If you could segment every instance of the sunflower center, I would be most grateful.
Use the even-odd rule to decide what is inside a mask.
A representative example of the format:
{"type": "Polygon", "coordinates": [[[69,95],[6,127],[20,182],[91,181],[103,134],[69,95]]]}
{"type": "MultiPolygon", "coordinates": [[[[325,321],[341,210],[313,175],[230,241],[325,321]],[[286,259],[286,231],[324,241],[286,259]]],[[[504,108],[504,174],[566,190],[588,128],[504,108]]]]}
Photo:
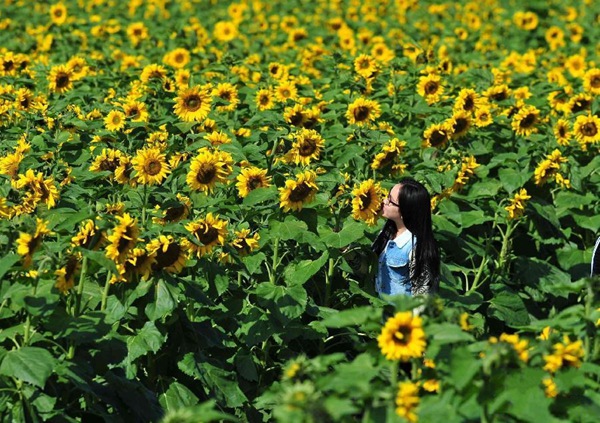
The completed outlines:
{"type": "Polygon", "coordinates": [[[370,62],[368,60],[364,60],[360,62],[359,61],[359,65],[360,69],[364,70],[369,69],[370,65],[370,62]]]}
{"type": "Polygon", "coordinates": [[[191,95],[184,100],[184,103],[187,110],[192,111],[192,112],[197,110],[201,107],[202,103],[202,99],[197,95],[191,95]]]}
{"type": "Polygon", "coordinates": [[[591,137],[595,136],[597,134],[598,130],[596,126],[593,122],[589,122],[584,124],[581,128],[581,132],[584,136],[591,137]]]}
{"type": "Polygon", "coordinates": [[[463,108],[466,111],[470,111],[473,109],[475,104],[473,99],[470,95],[469,97],[465,98],[463,108]]]}
{"type": "Polygon", "coordinates": [[[260,177],[256,176],[257,177],[252,177],[248,180],[247,185],[247,186],[250,190],[254,190],[255,189],[263,186],[262,180],[260,177]]]}
{"type": "Polygon", "coordinates": [[[65,280],[69,280],[74,274],[76,270],[78,262],[76,258],[72,256],[72,257],[69,258],[65,267],[65,280]]]}
{"type": "Polygon", "coordinates": [[[359,197],[361,201],[361,205],[360,210],[363,211],[368,209],[372,201],[372,199],[371,195],[367,192],[368,193],[361,194],[359,197]]]}
{"type": "Polygon", "coordinates": [[[262,95],[259,100],[260,104],[263,106],[267,105],[269,103],[270,99],[267,95],[262,95]]]}
{"type": "Polygon", "coordinates": [[[128,117],[134,118],[138,118],[140,114],[140,110],[136,107],[132,107],[132,108],[128,110],[128,117]]]}
{"type": "Polygon", "coordinates": [[[142,35],[142,30],[139,28],[137,28],[133,30],[133,35],[138,36],[138,37],[142,35]]]}
{"type": "Polygon", "coordinates": [[[166,251],[163,251],[163,248],[159,248],[156,258],[156,267],[159,269],[170,267],[176,263],[180,255],[181,251],[181,247],[176,243],[172,242],[167,247],[166,251]]]}
{"type": "Polygon", "coordinates": [[[225,91],[220,94],[220,98],[226,101],[230,101],[231,97],[231,93],[227,91],[225,91]]]}
{"type": "Polygon", "coordinates": [[[14,69],[14,63],[12,60],[8,60],[3,63],[3,67],[5,71],[10,71],[14,69]]]}
{"type": "Polygon", "coordinates": [[[30,104],[30,100],[29,97],[24,97],[20,102],[21,107],[23,107],[25,109],[29,108],[30,104]]]}
{"type": "Polygon", "coordinates": [[[437,131],[433,131],[430,137],[430,144],[435,147],[436,147],[443,144],[447,141],[447,137],[445,132],[440,130],[435,130],[437,131]]]}
{"type": "Polygon", "coordinates": [[[453,129],[455,134],[460,134],[468,128],[468,123],[467,119],[461,118],[457,118],[459,119],[456,119],[453,125],[453,129]]]}
{"type": "Polygon", "coordinates": [[[121,239],[120,237],[117,248],[119,254],[122,254],[129,249],[130,244],[133,242],[133,237],[132,230],[129,226],[123,235],[122,233],[121,239]]]}
{"type": "Polygon", "coordinates": [[[290,201],[295,202],[300,202],[307,198],[310,193],[311,193],[311,189],[307,184],[303,183],[302,183],[292,190],[292,191],[289,196],[290,201]]]}
{"type": "Polygon", "coordinates": [[[507,94],[506,91],[502,90],[504,91],[497,92],[493,94],[490,96],[493,100],[497,101],[501,101],[506,99],[507,98],[507,94]]]}
{"type": "Polygon", "coordinates": [[[316,151],[317,145],[316,141],[312,138],[306,138],[299,146],[299,154],[302,156],[310,156],[316,151]]]}
{"type": "Polygon", "coordinates": [[[586,109],[589,107],[590,103],[588,100],[583,99],[581,100],[577,100],[574,104],[572,108],[572,112],[575,113],[586,109]]]}
{"type": "Polygon", "coordinates": [[[366,120],[369,116],[370,112],[369,108],[364,106],[360,106],[355,109],[354,113],[354,117],[356,121],[362,121],[366,120]]]}
{"type": "Polygon", "coordinates": [[[196,178],[197,181],[202,184],[207,184],[211,182],[215,178],[217,171],[214,165],[206,163],[208,164],[203,164],[197,173],[196,178]]]}
{"type": "Polygon", "coordinates": [[[54,12],[54,16],[58,18],[59,18],[63,15],[63,11],[60,9],[56,9],[54,12]]]}
{"type": "Polygon", "coordinates": [[[565,138],[567,134],[567,128],[563,126],[561,126],[558,131],[561,138],[565,138]]]}
{"type": "Polygon", "coordinates": [[[407,327],[399,327],[397,331],[394,334],[392,339],[395,344],[399,346],[403,346],[408,344],[410,341],[411,330],[407,327]]]}
{"type": "Polygon", "coordinates": [[[152,159],[144,165],[144,170],[148,175],[153,176],[159,174],[162,168],[162,164],[156,159],[152,159]]]}
{"type": "Polygon", "coordinates": [[[537,119],[537,115],[529,113],[522,121],[521,121],[519,126],[524,129],[529,128],[535,124],[537,119]]]}
{"type": "Polygon", "coordinates": [[[204,232],[196,233],[200,242],[205,245],[209,245],[217,240],[219,233],[217,229],[213,227],[207,227],[209,228],[204,227],[204,232]]]}
{"type": "Polygon", "coordinates": [[[425,85],[424,90],[426,94],[427,95],[431,95],[435,94],[438,90],[439,85],[438,84],[437,82],[433,81],[428,81],[425,85]]]}
{"type": "Polygon", "coordinates": [[[67,87],[69,84],[69,77],[67,74],[61,73],[56,78],[56,87],[60,89],[67,87]]]}
{"type": "Polygon", "coordinates": [[[177,54],[175,57],[175,62],[180,63],[184,62],[185,58],[184,60],[184,55],[182,54],[177,54]]]}
{"type": "Polygon", "coordinates": [[[599,88],[600,86],[600,75],[595,75],[597,76],[593,76],[590,80],[590,85],[594,88],[599,88]]]}
{"type": "Polygon", "coordinates": [[[394,151],[390,152],[387,152],[385,156],[381,159],[380,164],[381,167],[384,167],[391,163],[395,158],[397,155],[398,154],[394,151]]]}
{"type": "Polygon", "coordinates": [[[290,118],[290,123],[295,126],[297,126],[301,124],[303,119],[303,116],[301,112],[295,112],[290,118]]]}
{"type": "Polygon", "coordinates": [[[179,204],[179,205],[171,207],[170,207],[165,211],[165,215],[164,220],[168,222],[173,222],[177,220],[183,216],[185,212],[185,207],[183,204],[179,204]]]}
{"type": "Polygon", "coordinates": [[[282,89],[280,92],[281,96],[285,98],[291,97],[290,96],[290,91],[287,89],[282,89]]]}
{"type": "Polygon", "coordinates": [[[102,160],[99,167],[101,171],[111,171],[111,172],[115,170],[117,166],[116,162],[107,158],[107,159],[102,160]]]}

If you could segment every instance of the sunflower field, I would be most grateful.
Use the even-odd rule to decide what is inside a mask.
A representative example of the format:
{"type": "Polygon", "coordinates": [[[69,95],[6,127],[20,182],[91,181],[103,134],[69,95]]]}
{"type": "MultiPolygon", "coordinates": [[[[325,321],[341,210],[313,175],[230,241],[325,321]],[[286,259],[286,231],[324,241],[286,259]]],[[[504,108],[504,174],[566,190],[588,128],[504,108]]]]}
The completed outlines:
{"type": "Polygon", "coordinates": [[[600,418],[600,279],[589,275],[592,250],[600,229],[600,3],[593,0],[469,1],[387,0],[65,0],[59,1],[0,0],[0,414],[2,422],[81,421],[142,422],[386,422],[597,422],[600,418]],[[434,231],[442,256],[441,290],[431,297],[379,297],[373,289],[377,260],[370,246],[384,222],[377,214],[390,188],[407,175],[423,183],[431,193],[434,231]]]}

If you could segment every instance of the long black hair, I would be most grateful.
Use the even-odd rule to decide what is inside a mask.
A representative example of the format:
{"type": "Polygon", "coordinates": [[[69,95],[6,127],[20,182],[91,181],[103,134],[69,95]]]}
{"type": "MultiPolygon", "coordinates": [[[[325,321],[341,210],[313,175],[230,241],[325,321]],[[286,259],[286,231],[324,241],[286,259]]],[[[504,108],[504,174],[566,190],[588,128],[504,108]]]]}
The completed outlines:
{"type": "Polygon", "coordinates": [[[429,193],[425,187],[417,181],[411,178],[404,178],[398,182],[401,184],[397,201],[400,207],[400,211],[404,224],[416,240],[415,263],[415,271],[413,276],[414,280],[418,280],[427,271],[433,284],[439,279],[440,267],[440,260],[438,247],[433,234],[431,211],[431,198],[429,193]]]}

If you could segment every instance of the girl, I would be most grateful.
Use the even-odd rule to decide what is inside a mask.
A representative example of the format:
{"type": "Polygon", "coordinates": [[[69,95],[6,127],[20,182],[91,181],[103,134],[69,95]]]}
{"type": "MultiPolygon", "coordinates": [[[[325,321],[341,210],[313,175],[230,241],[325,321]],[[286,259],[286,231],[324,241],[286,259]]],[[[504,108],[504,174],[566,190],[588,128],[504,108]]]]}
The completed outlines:
{"type": "Polygon", "coordinates": [[[398,294],[413,295],[434,293],[437,289],[439,282],[440,262],[438,248],[433,236],[431,214],[431,202],[429,193],[422,184],[410,178],[404,178],[392,188],[381,209],[381,215],[388,219],[383,229],[371,247],[379,256],[378,271],[376,279],[376,291],[380,294],[394,295],[398,294]]]}

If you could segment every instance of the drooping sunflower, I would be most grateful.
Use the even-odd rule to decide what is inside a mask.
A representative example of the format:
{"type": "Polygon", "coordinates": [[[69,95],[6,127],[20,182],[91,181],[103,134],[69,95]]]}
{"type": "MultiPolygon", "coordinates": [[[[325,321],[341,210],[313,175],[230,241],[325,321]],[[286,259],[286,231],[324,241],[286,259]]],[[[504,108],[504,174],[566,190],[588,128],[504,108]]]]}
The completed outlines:
{"type": "Polygon", "coordinates": [[[571,136],[570,128],[570,124],[568,120],[564,119],[559,119],[553,128],[553,132],[555,136],[557,143],[562,146],[568,146],[571,136]]]}
{"type": "Polygon", "coordinates": [[[410,381],[406,381],[398,383],[398,392],[395,399],[396,408],[395,410],[397,415],[401,417],[410,423],[418,423],[418,418],[417,409],[420,403],[419,390],[419,385],[410,381]]]}
{"type": "Polygon", "coordinates": [[[508,99],[511,95],[511,91],[506,84],[500,84],[498,85],[494,85],[489,88],[485,92],[484,90],[483,96],[489,100],[496,102],[500,102],[508,99]]]}
{"type": "Polygon", "coordinates": [[[393,164],[401,155],[405,148],[407,144],[405,141],[401,141],[396,138],[390,140],[382,147],[381,152],[376,155],[372,161],[371,168],[375,170],[382,170],[392,165],[392,171],[400,170],[403,166],[398,164],[393,164]]]}
{"type": "Polygon", "coordinates": [[[139,275],[143,280],[148,280],[151,274],[153,265],[156,261],[156,253],[150,253],[144,248],[134,248],[130,253],[126,260],[126,267],[131,269],[132,273],[139,275]]]}
{"type": "Polygon", "coordinates": [[[298,211],[302,209],[303,206],[313,200],[318,190],[318,186],[316,183],[316,173],[309,170],[304,171],[304,172],[297,174],[295,180],[286,180],[285,187],[279,188],[280,196],[280,208],[283,208],[285,212],[292,210],[298,211]]]}
{"type": "Polygon", "coordinates": [[[151,81],[158,81],[162,82],[167,79],[167,71],[165,67],[161,65],[155,64],[150,64],[145,66],[142,71],[140,75],[140,79],[144,84],[148,84],[151,81]]]}
{"type": "Polygon", "coordinates": [[[298,165],[308,165],[313,160],[318,160],[322,149],[324,145],[324,140],[320,134],[315,130],[302,128],[294,134],[293,133],[294,142],[290,151],[286,155],[286,161],[289,163],[293,162],[298,165]]]}
{"type": "Polygon", "coordinates": [[[74,287],[75,283],[75,279],[80,269],[80,259],[77,254],[72,254],[74,255],[70,255],[65,265],[59,269],[54,272],[57,277],[55,286],[62,294],[66,294],[70,289],[74,287]]]}
{"type": "Polygon", "coordinates": [[[422,328],[422,319],[417,316],[413,316],[411,312],[398,312],[394,316],[389,318],[386,323],[377,339],[379,347],[383,355],[389,360],[399,360],[405,362],[413,358],[421,358],[425,350],[426,344],[425,334],[422,328]]]}
{"type": "MultiPolygon", "coordinates": [[[[188,197],[178,193],[176,196],[177,200],[168,202],[163,206],[167,207],[163,209],[162,218],[153,218],[153,222],[163,225],[170,223],[175,223],[187,218],[192,208],[191,200],[188,197]]],[[[160,209],[159,205],[156,207],[160,209]]]]}
{"type": "Polygon", "coordinates": [[[12,182],[16,189],[28,188],[31,195],[35,196],[35,200],[38,202],[42,202],[46,204],[48,208],[52,208],[56,206],[56,202],[60,197],[59,191],[54,183],[54,178],[51,177],[44,179],[42,172],[35,172],[31,169],[28,169],[24,175],[22,174],[18,175],[18,179],[12,182]]]}
{"type": "Polygon", "coordinates": [[[516,134],[526,137],[533,133],[538,132],[537,124],[540,123],[540,111],[534,106],[529,105],[525,105],[519,109],[519,110],[513,117],[511,125],[516,134]]]}
{"type": "Polygon", "coordinates": [[[286,107],[284,111],[284,120],[288,123],[292,125],[297,127],[302,125],[304,121],[305,117],[305,112],[303,104],[296,104],[290,107],[286,107]]]}
{"type": "Polygon", "coordinates": [[[32,91],[26,88],[19,88],[15,93],[15,99],[14,104],[16,109],[27,112],[36,104],[34,95],[32,91]]]}
{"type": "Polygon", "coordinates": [[[68,15],[66,6],[62,2],[58,2],[60,3],[55,4],[50,7],[50,17],[52,23],[58,25],[62,25],[66,22],[68,15]]]}
{"type": "Polygon", "coordinates": [[[251,191],[257,188],[270,186],[271,177],[267,175],[267,170],[256,167],[247,167],[242,169],[236,179],[237,180],[236,187],[241,198],[245,198],[251,191]]]}
{"type": "Polygon", "coordinates": [[[52,233],[48,228],[49,222],[42,219],[36,218],[36,228],[33,234],[21,232],[16,242],[17,244],[17,254],[23,257],[23,267],[28,268],[31,264],[33,259],[33,255],[40,245],[44,236],[52,233]]]}
{"type": "Polygon", "coordinates": [[[123,112],[116,110],[112,110],[107,115],[104,120],[105,126],[108,131],[118,131],[122,130],[125,126],[126,120],[125,114],[123,112]]]}
{"type": "Polygon", "coordinates": [[[12,179],[16,178],[19,172],[19,168],[22,161],[24,157],[22,153],[18,152],[10,153],[5,156],[0,158],[0,173],[8,176],[12,179]]]}
{"type": "Polygon", "coordinates": [[[136,177],[138,183],[149,185],[160,185],[170,172],[171,170],[169,165],[166,161],[165,153],[164,155],[159,148],[146,148],[138,150],[137,155],[132,160],[133,169],[137,172],[136,177]]]}
{"type": "Polygon", "coordinates": [[[112,234],[108,236],[107,240],[109,244],[106,248],[106,256],[116,262],[123,262],[126,258],[130,250],[134,248],[137,242],[139,234],[139,229],[137,223],[137,219],[133,219],[128,213],[125,213],[121,216],[115,216],[119,223],[113,229],[112,234]]]}
{"type": "Polygon", "coordinates": [[[259,243],[260,237],[258,233],[254,233],[252,236],[249,229],[244,228],[239,231],[234,231],[235,239],[231,243],[240,256],[244,256],[249,254],[254,251],[259,247],[259,243]]]}
{"type": "Polygon", "coordinates": [[[232,171],[233,160],[230,154],[226,152],[216,151],[212,151],[207,148],[202,148],[197,155],[191,161],[190,170],[186,178],[187,185],[193,190],[206,192],[207,191],[212,192],[217,182],[227,182],[228,177],[232,171]]]}
{"type": "Polygon", "coordinates": [[[73,73],[71,69],[65,65],[57,65],[52,67],[49,74],[47,78],[49,83],[48,87],[50,91],[55,92],[59,94],[65,93],[73,88],[73,73]]]}
{"type": "Polygon", "coordinates": [[[92,172],[107,171],[114,172],[120,164],[121,158],[124,154],[120,151],[115,149],[108,149],[104,148],[101,154],[95,157],[91,165],[89,170],[92,172]]]}
{"type": "Polygon", "coordinates": [[[589,143],[596,143],[600,142],[600,118],[591,114],[586,116],[582,115],[578,116],[575,122],[573,131],[576,139],[580,144],[580,145],[584,146],[589,143]]]}
{"type": "Polygon", "coordinates": [[[217,245],[224,245],[227,234],[227,227],[228,223],[226,220],[220,219],[218,215],[213,215],[212,213],[208,213],[204,219],[201,219],[188,223],[185,227],[190,233],[194,241],[190,245],[190,251],[199,258],[210,253],[217,245]]]}
{"type": "Polygon", "coordinates": [[[151,268],[154,271],[164,270],[170,273],[176,274],[181,272],[185,266],[187,253],[181,244],[171,235],[160,235],[159,237],[150,241],[146,247],[147,253],[155,255],[155,261],[151,268]]]}
{"type": "Polygon", "coordinates": [[[103,236],[99,229],[95,223],[93,219],[88,219],[82,223],[79,230],[77,234],[71,238],[71,247],[80,247],[88,249],[97,249],[100,245],[102,241],[103,236]]]}
{"type": "Polygon", "coordinates": [[[203,121],[208,115],[211,108],[211,97],[207,90],[201,88],[203,87],[196,86],[196,87],[189,88],[179,93],[175,100],[174,112],[179,118],[186,122],[203,121]]]}
{"type": "Polygon", "coordinates": [[[345,116],[349,124],[355,124],[359,126],[366,125],[376,120],[381,114],[381,109],[379,104],[376,100],[371,100],[360,97],[352,102],[349,106],[345,116]]]}
{"type": "Polygon", "coordinates": [[[119,183],[123,185],[128,184],[131,186],[137,186],[137,178],[133,178],[132,176],[134,169],[132,165],[131,158],[123,153],[119,158],[118,164],[114,172],[114,179],[119,183]]]}
{"type": "Polygon", "coordinates": [[[439,75],[431,73],[420,77],[417,87],[417,93],[421,96],[426,100],[428,104],[432,104],[439,101],[444,91],[444,87],[441,83],[441,78],[439,75]]]}
{"type": "Polygon", "coordinates": [[[353,218],[357,220],[363,220],[370,226],[374,225],[377,219],[379,211],[381,207],[381,200],[383,193],[379,183],[375,183],[373,179],[369,179],[357,185],[356,185],[352,192],[352,210],[353,218]]]}
{"type": "Polygon", "coordinates": [[[592,96],[586,93],[579,93],[570,98],[567,105],[568,110],[569,110],[574,114],[585,110],[590,109],[593,100],[592,96]]]}
{"type": "Polygon", "coordinates": [[[273,108],[275,104],[272,91],[269,89],[261,89],[256,92],[255,99],[256,106],[260,111],[269,110],[273,108]]]}

